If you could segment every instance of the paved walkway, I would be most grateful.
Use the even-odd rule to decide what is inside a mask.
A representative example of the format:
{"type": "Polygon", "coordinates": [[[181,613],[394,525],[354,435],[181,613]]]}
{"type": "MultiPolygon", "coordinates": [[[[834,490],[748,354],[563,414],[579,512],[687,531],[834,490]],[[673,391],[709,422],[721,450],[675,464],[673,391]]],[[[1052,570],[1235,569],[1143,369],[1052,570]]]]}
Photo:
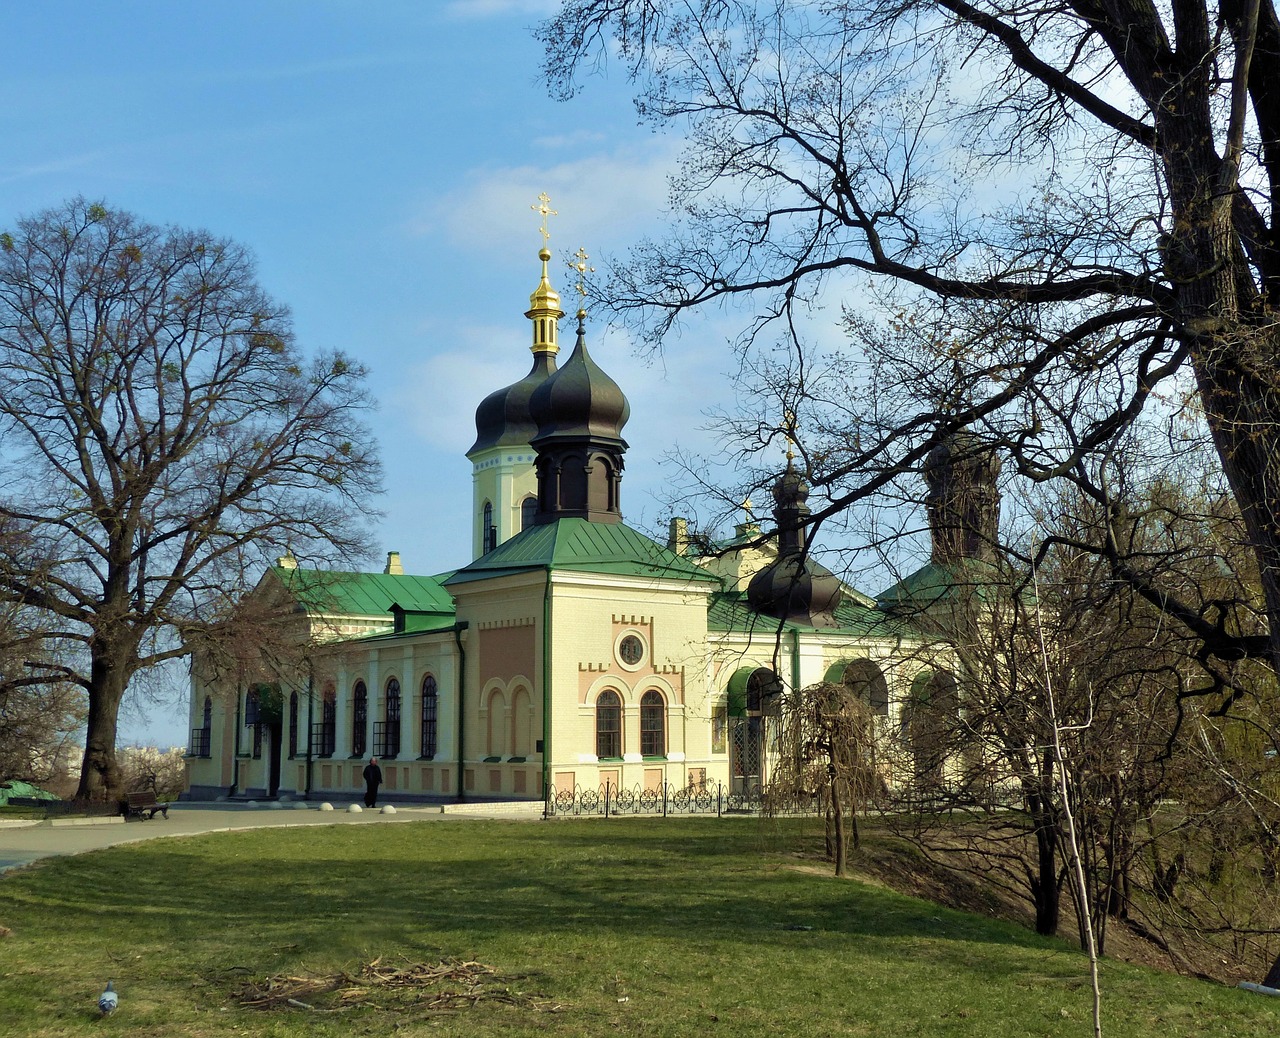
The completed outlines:
{"type": "Polygon", "coordinates": [[[149,839],[278,826],[364,824],[394,824],[400,822],[468,818],[540,819],[541,803],[514,803],[427,805],[395,805],[395,814],[382,814],[380,809],[348,814],[345,804],[335,804],[334,811],[321,811],[318,804],[297,802],[284,804],[182,803],[171,805],[168,818],[158,814],[154,819],[125,821],[118,817],[90,819],[59,819],[41,822],[0,821],[0,874],[42,858],[77,853],[149,839]]]}

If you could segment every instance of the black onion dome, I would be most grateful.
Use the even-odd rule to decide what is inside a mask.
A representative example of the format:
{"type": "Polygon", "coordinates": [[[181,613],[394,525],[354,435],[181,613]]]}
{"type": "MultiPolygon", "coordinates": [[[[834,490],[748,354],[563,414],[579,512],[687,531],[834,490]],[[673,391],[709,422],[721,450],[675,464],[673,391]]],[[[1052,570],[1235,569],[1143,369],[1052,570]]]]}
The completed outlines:
{"type": "Polygon", "coordinates": [[[604,444],[626,446],[620,434],[629,417],[629,404],[620,387],[591,357],[587,349],[583,324],[580,316],[576,346],[566,363],[536,388],[530,401],[530,412],[537,429],[537,441],[589,440],[604,444]]]}
{"type": "Polygon", "coordinates": [[[780,507],[789,507],[802,506],[807,499],[810,488],[796,469],[789,457],[787,467],[774,483],[772,493],[776,504],[780,507]]]}
{"type": "Polygon", "coordinates": [[[843,597],[842,586],[838,578],[823,566],[804,556],[792,555],[784,557],[757,573],[748,584],[748,602],[755,611],[764,615],[814,627],[830,627],[839,626],[834,614],[843,597]]]}
{"type": "Polygon", "coordinates": [[[755,574],[747,588],[748,602],[755,611],[763,615],[816,627],[839,626],[834,614],[843,597],[842,585],[837,577],[807,555],[805,547],[806,534],[805,521],[810,514],[807,502],[809,487],[788,456],[786,468],[773,485],[775,504],[774,514],[778,530],[778,559],[755,574]]]}
{"type": "Polygon", "coordinates": [[[554,353],[541,351],[535,353],[532,367],[528,374],[518,382],[489,394],[477,408],[475,417],[477,437],[467,456],[494,446],[528,445],[539,429],[531,414],[530,404],[534,391],[556,373],[556,362],[554,353]]]}

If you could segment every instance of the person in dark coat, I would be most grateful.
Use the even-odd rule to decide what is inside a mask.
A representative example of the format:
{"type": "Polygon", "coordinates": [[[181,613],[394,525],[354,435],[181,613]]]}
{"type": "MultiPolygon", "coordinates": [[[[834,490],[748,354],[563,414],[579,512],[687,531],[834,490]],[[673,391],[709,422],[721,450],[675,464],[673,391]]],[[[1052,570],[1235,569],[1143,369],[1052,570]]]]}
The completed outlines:
{"type": "Polygon", "coordinates": [[[366,807],[371,808],[375,807],[379,787],[382,781],[382,773],[375,757],[371,759],[363,771],[363,777],[366,783],[366,789],[364,801],[366,807]]]}

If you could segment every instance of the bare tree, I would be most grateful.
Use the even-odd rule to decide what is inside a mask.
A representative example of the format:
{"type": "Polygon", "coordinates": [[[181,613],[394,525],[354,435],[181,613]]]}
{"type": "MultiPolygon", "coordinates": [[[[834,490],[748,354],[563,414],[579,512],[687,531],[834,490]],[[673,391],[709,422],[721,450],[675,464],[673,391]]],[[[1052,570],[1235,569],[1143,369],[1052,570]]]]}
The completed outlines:
{"type": "MultiPolygon", "coordinates": [[[[688,134],[685,162],[672,184],[677,217],[667,239],[643,243],[614,265],[605,296],[655,344],[692,309],[745,299],[752,315],[740,345],[744,352],[771,328],[796,347],[789,406],[810,428],[806,477],[831,498],[816,523],[887,489],[954,429],[968,425],[1004,445],[1019,471],[1035,480],[1066,476],[1107,507],[1112,489],[1083,463],[1108,449],[1153,400],[1193,393],[1256,557],[1266,626],[1242,632],[1220,615],[1203,613],[1112,554],[1113,570],[1222,660],[1255,655],[1280,668],[1280,393],[1275,363],[1280,257],[1271,227],[1280,179],[1280,107],[1274,85],[1280,54],[1280,21],[1270,0],[1044,4],[1021,0],[775,0],[564,0],[559,16],[542,27],[548,81],[556,92],[571,93],[596,62],[618,61],[637,82],[640,117],[688,134]],[[878,328],[861,322],[877,355],[884,340],[915,343],[913,371],[938,391],[894,395],[907,372],[886,380],[868,363],[854,404],[832,401],[809,383],[803,321],[806,305],[837,299],[857,311],[872,291],[890,318],[878,328]]],[[[780,423],[757,420],[756,444],[775,438],[780,423]]]]}
{"type": "Polygon", "coordinates": [[[272,556],[291,549],[298,554],[347,560],[368,553],[366,524],[380,480],[379,462],[361,416],[370,407],[362,368],[339,353],[304,358],[294,344],[287,311],[258,288],[250,255],[233,243],[202,232],[151,226],[125,213],[79,199],[19,221],[0,237],[0,515],[13,535],[0,544],[0,596],[42,616],[46,641],[58,645],[70,679],[88,693],[88,719],[80,795],[97,801],[118,796],[121,786],[115,751],[118,712],[131,678],[140,671],[183,654],[226,621],[228,597],[272,556]]]}
{"type": "Polygon", "coordinates": [[[783,700],[780,711],[781,728],[777,746],[777,761],[771,776],[770,791],[785,796],[819,796],[825,805],[828,828],[828,848],[837,876],[844,876],[849,842],[855,849],[861,844],[856,816],[868,806],[880,782],[875,768],[874,719],[870,706],[845,685],[825,682],[799,689],[783,700]]]}
{"type": "Polygon", "coordinates": [[[71,751],[77,748],[76,738],[85,720],[85,693],[79,685],[64,678],[62,664],[48,658],[42,631],[31,628],[32,612],[16,604],[0,602],[0,779],[19,779],[42,785],[65,779],[71,751]]]}

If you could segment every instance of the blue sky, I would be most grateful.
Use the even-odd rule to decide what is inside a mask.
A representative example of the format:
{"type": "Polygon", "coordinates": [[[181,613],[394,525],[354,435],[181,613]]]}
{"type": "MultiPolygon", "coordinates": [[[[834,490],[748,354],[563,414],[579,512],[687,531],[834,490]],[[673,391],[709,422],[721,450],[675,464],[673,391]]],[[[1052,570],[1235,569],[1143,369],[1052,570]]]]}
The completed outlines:
{"type": "MultiPolygon", "coordinates": [[[[385,512],[378,534],[382,551],[399,550],[410,572],[438,572],[470,560],[470,467],[463,454],[474,438],[473,410],[483,395],[524,375],[529,363],[528,297],[538,281],[539,217],[530,209],[543,190],[552,198],[551,243],[558,260],[582,246],[594,257],[619,253],[663,219],[667,177],[681,142],[638,126],[625,79],[615,67],[572,102],[553,102],[538,79],[541,54],[529,28],[556,9],[552,0],[226,0],[205,4],[111,0],[7,0],[0,9],[7,48],[0,74],[0,226],[81,193],[155,221],[205,229],[253,249],[264,289],[290,306],[303,348],[342,348],[369,365],[380,410],[372,418],[385,463],[388,494],[370,505],[385,512]]],[[[709,324],[680,338],[659,367],[637,360],[624,336],[595,324],[589,330],[593,356],[623,387],[633,404],[623,502],[629,523],[649,531],[663,518],[662,489],[679,475],[659,462],[675,443],[709,449],[702,413],[730,390],[725,332],[709,324]]],[[[137,703],[123,715],[122,740],[179,744],[185,742],[185,706],[137,703]]],[[[570,277],[552,268],[567,311],[573,308],[570,277]]]]}

